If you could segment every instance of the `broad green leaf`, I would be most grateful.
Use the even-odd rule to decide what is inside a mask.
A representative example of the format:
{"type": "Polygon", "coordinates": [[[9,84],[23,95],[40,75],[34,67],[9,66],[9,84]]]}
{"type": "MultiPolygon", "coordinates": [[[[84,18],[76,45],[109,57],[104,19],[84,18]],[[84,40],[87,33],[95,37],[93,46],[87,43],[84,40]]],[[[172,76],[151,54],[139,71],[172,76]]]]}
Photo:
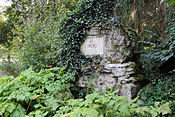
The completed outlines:
{"type": "Polygon", "coordinates": [[[7,108],[7,110],[10,114],[11,113],[16,109],[16,104],[15,106],[12,102],[7,108]]]}
{"type": "Polygon", "coordinates": [[[11,116],[14,117],[21,117],[21,114],[19,110],[17,109],[14,111],[13,112],[11,116]]]}
{"type": "Polygon", "coordinates": [[[98,117],[98,112],[94,109],[89,109],[87,112],[87,113],[86,117],[98,117]]]}

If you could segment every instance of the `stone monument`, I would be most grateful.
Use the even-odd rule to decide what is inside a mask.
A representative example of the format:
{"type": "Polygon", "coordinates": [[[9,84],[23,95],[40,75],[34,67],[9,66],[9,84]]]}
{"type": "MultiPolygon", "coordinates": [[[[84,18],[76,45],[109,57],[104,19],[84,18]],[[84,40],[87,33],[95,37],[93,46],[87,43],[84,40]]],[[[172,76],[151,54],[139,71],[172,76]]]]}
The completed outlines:
{"type": "Polygon", "coordinates": [[[82,72],[86,72],[87,73],[79,77],[79,82],[76,84],[81,87],[86,87],[88,83],[92,84],[96,87],[103,90],[108,90],[112,88],[117,90],[118,88],[119,90],[118,95],[126,96],[126,99],[130,99],[135,97],[138,91],[141,87],[140,83],[143,79],[143,76],[136,71],[137,65],[133,60],[133,56],[135,44],[134,40],[130,40],[127,34],[125,34],[123,30],[119,28],[105,29],[100,29],[97,27],[93,27],[88,31],[87,32],[87,37],[84,43],[82,44],[81,49],[82,53],[83,53],[88,57],[92,57],[96,55],[101,55],[99,56],[103,59],[97,63],[93,61],[89,62],[88,66],[82,64],[82,72]],[[89,73],[92,72],[90,76],[89,73]],[[90,78],[91,80],[93,82],[90,82],[90,78]]]}

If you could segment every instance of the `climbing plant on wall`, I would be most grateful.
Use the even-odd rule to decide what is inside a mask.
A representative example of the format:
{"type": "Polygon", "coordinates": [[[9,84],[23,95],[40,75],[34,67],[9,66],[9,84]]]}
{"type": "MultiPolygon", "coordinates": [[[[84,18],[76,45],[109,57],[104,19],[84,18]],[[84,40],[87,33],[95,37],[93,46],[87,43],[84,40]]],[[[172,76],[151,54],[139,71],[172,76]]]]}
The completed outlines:
{"type": "MultiPolygon", "coordinates": [[[[122,25],[119,20],[115,17],[114,16],[113,11],[115,7],[116,3],[116,0],[83,0],[85,1],[80,1],[77,8],[74,12],[70,13],[67,14],[62,20],[60,26],[60,31],[59,29],[60,36],[62,40],[62,47],[59,65],[61,65],[66,66],[69,70],[73,70],[78,71],[80,67],[79,67],[84,57],[80,51],[80,47],[86,36],[86,32],[90,27],[97,26],[103,28],[107,26],[117,26],[122,28],[122,25]]],[[[129,34],[129,32],[125,30],[125,31],[129,34]]]]}

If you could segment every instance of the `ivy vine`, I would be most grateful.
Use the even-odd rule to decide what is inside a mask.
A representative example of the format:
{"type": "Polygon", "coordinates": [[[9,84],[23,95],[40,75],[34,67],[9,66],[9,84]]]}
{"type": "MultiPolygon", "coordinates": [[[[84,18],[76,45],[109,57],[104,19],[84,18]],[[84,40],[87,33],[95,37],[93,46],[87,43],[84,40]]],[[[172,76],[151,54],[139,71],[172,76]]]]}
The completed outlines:
{"type": "Polygon", "coordinates": [[[123,26],[119,20],[116,17],[113,11],[116,5],[116,0],[83,0],[78,3],[78,6],[76,10],[72,12],[67,14],[62,20],[60,26],[59,31],[62,41],[60,59],[59,65],[62,66],[66,66],[69,70],[73,72],[74,71],[76,72],[80,70],[80,66],[82,62],[85,57],[80,51],[81,45],[84,41],[86,37],[86,31],[90,29],[90,27],[97,26],[100,28],[103,28],[113,26],[119,27],[123,29],[128,35],[131,39],[133,35],[131,35],[129,30],[123,28],[123,26]]]}

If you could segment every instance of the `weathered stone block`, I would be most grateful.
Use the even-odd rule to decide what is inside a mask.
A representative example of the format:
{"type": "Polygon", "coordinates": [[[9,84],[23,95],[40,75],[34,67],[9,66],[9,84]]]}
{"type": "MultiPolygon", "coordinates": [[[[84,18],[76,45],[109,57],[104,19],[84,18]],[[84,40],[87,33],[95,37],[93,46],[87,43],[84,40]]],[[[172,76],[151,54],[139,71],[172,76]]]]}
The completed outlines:
{"type": "Polygon", "coordinates": [[[108,75],[103,74],[98,77],[96,83],[97,81],[97,87],[103,90],[111,89],[111,88],[115,87],[117,82],[116,83],[116,79],[111,77],[108,75]]]}
{"type": "Polygon", "coordinates": [[[133,62],[128,62],[130,63],[116,64],[106,64],[104,67],[104,68],[103,72],[107,71],[111,71],[112,75],[115,77],[129,76],[130,75],[135,73],[135,63],[133,62]]]}
{"type": "Polygon", "coordinates": [[[124,97],[125,95],[127,100],[128,100],[132,98],[136,95],[138,90],[138,86],[132,83],[128,84],[125,84],[121,85],[122,89],[121,88],[121,93],[124,97]]]}
{"type": "Polygon", "coordinates": [[[132,48],[134,47],[134,43],[127,37],[129,36],[124,35],[124,34],[121,29],[116,29],[110,32],[105,44],[106,44],[106,51],[105,56],[106,54],[106,59],[114,63],[122,63],[127,61],[127,59],[131,58],[133,53],[132,52],[132,48]]]}
{"type": "MultiPolygon", "coordinates": [[[[131,41],[128,36],[119,28],[100,30],[99,31],[98,27],[93,27],[92,29],[87,32],[87,38],[81,47],[82,52],[86,55],[91,56],[95,55],[100,54],[102,58],[101,62],[97,64],[93,62],[92,63],[87,65],[87,66],[82,65],[82,72],[89,72],[93,70],[97,70],[96,74],[94,78],[93,74],[92,73],[93,80],[92,84],[96,87],[103,90],[108,90],[112,88],[117,90],[118,88],[120,91],[120,95],[126,96],[126,99],[130,99],[136,96],[137,92],[140,88],[140,84],[138,83],[143,80],[143,76],[138,74],[136,70],[137,66],[137,64],[133,61],[132,61],[135,43],[132,39],[131,41]],[[98,68],[100,65],[100,69],[98,72],[98,68]]],[[[81,77],[77,85],[81,87],[86,87],[86,84],[89,82],[88,77],[84,76],[82,77],[81,77]]]]}

